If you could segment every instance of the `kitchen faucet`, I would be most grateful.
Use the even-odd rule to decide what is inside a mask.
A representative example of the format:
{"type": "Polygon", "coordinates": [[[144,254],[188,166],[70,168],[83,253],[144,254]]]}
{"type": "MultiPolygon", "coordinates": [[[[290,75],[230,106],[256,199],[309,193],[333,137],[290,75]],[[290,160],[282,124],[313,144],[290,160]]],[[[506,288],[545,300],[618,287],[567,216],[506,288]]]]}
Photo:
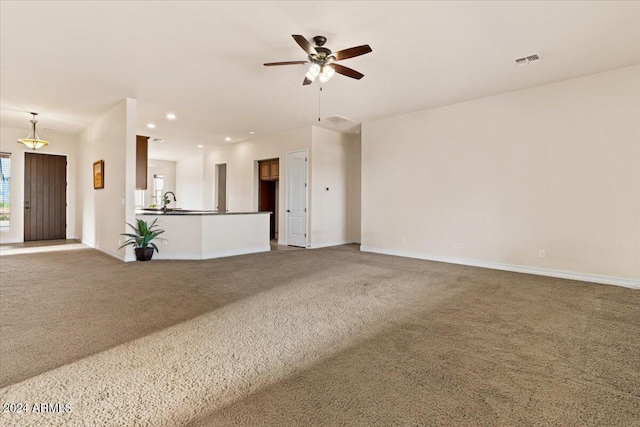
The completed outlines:
{"type": "Polygon", "coordinates": [[[170,199],[169,201],[167,195],[170,194],[173,196],[173,201],[176,202],[177,200],[175,194],[171,191],[166,191],[163,196],[162,201],[163,206],[162,207],[163,213],[167,214],[167,204],[170,203],[170,199]]]}

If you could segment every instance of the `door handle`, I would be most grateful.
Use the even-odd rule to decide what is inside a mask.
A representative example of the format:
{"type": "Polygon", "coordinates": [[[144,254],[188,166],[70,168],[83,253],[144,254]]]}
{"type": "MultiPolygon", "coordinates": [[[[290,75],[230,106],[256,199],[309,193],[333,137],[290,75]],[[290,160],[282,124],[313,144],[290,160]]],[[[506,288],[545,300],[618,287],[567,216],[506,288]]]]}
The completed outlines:
{"type": "Polygon", "coordinates": [[[287,209],[286,212],[290,213],[290,211],[291,210],[287,209]]]}

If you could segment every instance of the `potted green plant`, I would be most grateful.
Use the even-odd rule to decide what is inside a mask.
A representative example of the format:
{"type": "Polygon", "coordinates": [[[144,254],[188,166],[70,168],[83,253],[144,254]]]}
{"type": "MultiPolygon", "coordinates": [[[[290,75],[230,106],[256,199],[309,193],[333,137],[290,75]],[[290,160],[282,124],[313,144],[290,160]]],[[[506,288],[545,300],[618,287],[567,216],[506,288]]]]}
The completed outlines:
{"type": "Polygon", "coordinates": [[[143,219],[136,219],[136,226],[126,223],[130,227],[134,230],[134,233],[120,233],[124,236],[129,237],[120,247],[119,249],[130,245],[134,247],[136,255],[136,259],[139,261],[147,261],[151,259],[155,249],[155,251],[160,252],[153,240],[157,238],[159,240],[167,240],[162,238],[158,238],[159,235],[165,232],[165,230],[157,229],[156,219],[149,225],[143,219]]]}

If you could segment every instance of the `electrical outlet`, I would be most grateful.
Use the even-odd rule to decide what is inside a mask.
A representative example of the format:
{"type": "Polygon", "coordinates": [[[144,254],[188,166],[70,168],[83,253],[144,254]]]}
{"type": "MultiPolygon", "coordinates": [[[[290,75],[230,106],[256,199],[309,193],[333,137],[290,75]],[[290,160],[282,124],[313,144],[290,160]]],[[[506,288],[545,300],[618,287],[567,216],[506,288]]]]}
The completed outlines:
{"type": "Polygon", "coordinates": [[[538,253],[538,258],[543,259],[547,258],[546,257],[546,253],[545,250],[539,250],[538,253]]]}
{"type": "Polygon", "coordinates": [[[454,246],[455,248],[460,249],[461,249],[465,248],[465,244],[463,243],[455,243],[454,246]]]}

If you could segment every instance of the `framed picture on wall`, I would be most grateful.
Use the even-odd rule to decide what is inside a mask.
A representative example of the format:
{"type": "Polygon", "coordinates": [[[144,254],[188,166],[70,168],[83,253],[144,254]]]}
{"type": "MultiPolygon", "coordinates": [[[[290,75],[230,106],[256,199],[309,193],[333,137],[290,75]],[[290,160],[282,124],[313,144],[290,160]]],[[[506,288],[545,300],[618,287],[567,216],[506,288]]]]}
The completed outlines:
{"type": "Polygon", "coordinates": [[[99,160],[93,163],[93,179],[94,189],[104,189],[104,160],[99,160]]]}

